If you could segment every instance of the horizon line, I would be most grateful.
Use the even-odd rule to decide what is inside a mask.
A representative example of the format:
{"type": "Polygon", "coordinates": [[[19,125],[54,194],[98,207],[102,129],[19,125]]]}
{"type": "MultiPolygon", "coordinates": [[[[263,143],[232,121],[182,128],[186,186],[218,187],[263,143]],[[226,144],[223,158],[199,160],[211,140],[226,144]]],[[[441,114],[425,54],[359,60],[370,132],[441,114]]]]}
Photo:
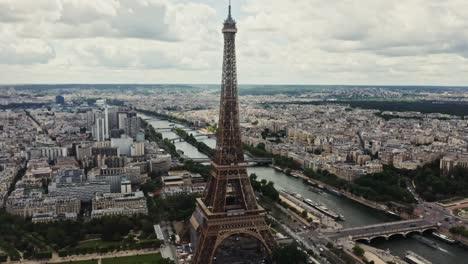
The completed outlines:
{"type": "MultiPolygon", "coordinates": [[[[466,85],[438,85],[432,84],[428,85],[422,84],[302,84],[284,83],[278,84],[256,83],[247,83],[243,84],[238,84],[238,86],[245,86],[249,85],[254,86],[347,86],[370,87],[453,87],[468,88],[468,84],[466,85]]],[[[75,83],[71,82],[71,83],[12,83],[0,84],[0,87],[9,86],[38,86],[42,85],[47,86],[70,85],[135,85],[139,86],[148,85],[217,85],[221,86],[221,84],[211,83],[75,83]]]]}

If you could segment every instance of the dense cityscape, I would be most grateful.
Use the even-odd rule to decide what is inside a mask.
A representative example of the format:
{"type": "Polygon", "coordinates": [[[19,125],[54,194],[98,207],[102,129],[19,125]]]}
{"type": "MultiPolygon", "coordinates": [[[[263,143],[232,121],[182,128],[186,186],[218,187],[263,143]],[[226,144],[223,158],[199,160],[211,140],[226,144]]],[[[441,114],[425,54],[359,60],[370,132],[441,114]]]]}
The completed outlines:
{"type": "MultiPolygon", "coordinates": [[[[214,146],[218,112],[219,92],[213,87],[148,85],[129,88],[133,92],[122,93],[119,86],[58,86],[14,86],[4,87],[9,93],[2,98],[2,178],[1,195],[5,212],[1,219],[16,224],[15,229],[26,236],[2,237],[2,250],[9,259],[61,258],[65,260],[97,257],[89,254],[143,248],[150,252],[165,244],[169,250],[162,255],[182,263],[191,256],[190,241],[181,225],[190,217],[195,197],[203,194],[209,174],[208,158],[214,146]],[[123,232],[108,236],[102,223],[107,221],[123,232]],[[75,225],[81,228],[73,238],[65,231],[75,225]],[[86,242],[96,235],[103,244],[86,242]],[[102,226],[95,231],[87,225],[102,226]]],[[[312,194],[322,196],[330,195],[352,200],[390,217],[384,223],[413,219],[424,219],[429,221],[405,226],[419,232],[419,224],[431,226],[460,243],[467,243],[463,232],[466,222],[464,199],[466,195],[466,123],[465,116],[449,114],[457,109],[465,111],[460,101],[447,100],[451,92],[417,95],[405,104],[412,106],[423,104],[447,104],[447,112],[392,111],[384,109],[367,109],[365,100],[353,100],[365,106],[359,107],[337,98],[335,88],[324,87],[315,93],[318,88],[303,87],[312,91],[306,96],[285,93],[283,89],[272,95],[240,95],[242,139],[252,173],[261,168],[270,168],[277,176],[296,181],[312,194]]],[[[276,184],[261,181],[266,176],[258,174],[256,179],[250,177],[261,203],[269,212],[269,222],[276,231],[277,241],[287,241],[291,236],[314,261],[335,263],[328,253],[343,259],[343,252],[354,252],[356,245],[352,237],[337,236],[339,229],[363,226],[358,224],[347,225],[349,216],[303,196],[292,186],[279,186],[272,175],[265,179],[276,184]]],[[[361,245],[366,249],[366,255],[401,264],[404,256],[374,247],[372,242],[361,245]]],[[[409,88],[365,87],[367,93],[383,102],[391,101],[386,90],[396,97],[409,88]]],[[[410,234],[406,239],[441,244],[424,233],[422,237],[410,234]]],[[[342,87],[340,94],[355,95],[357,88],[342,87]]],[[[248,93],[250,87],[240,87],[240,94],[248,93]]],[[[466,254],[462,249],[452,264],[466,254]]],[[[464,90],[460,88],[455,96],[460,97],[464,90]]],[[[273,87],[270,92],[282,87],[273,87]]]]}
{"type": "Polygon", "coordinates": [[[468,256],[468,86],[335,85],[238,85],[238,67],[236,37],[238,28],[230,1],[221,32],[224,42],[221,85],[203,84],[0,84],[0,187],[0,263],[64,263],[87,264],[110,263],[203,264],[227,263],[286,264],[410,263],[414,264],[465,263],[468,256]]]}

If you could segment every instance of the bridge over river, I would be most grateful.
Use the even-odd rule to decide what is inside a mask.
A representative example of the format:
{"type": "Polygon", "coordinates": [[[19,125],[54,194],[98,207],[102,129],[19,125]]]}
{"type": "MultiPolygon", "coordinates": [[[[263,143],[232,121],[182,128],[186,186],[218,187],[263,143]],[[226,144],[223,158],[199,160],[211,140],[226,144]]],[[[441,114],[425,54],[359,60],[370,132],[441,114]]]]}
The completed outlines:
{"type": "MultiPolygon", "coordinates": [[[[175,129],[176,127],[174,126],[170,126],[172,127],[164,127],[156,128],[156,130],[161,132],[162,131],[171,131],[175,129]]],[[[190,128],[179,128],[179,129],[187,131],[190,131],[194,129],[190,128]]]]}
{"type": "MultiPolygon", "coordinates": [[[[246,162],[248,163],[265,164],[270,164],[273,162],[272,158],[251,157],[250,157],[248,155],[245,159],[246,162]]],[[[210,159],[208,158],[187,158],[190,159],[196,163],[205,163],[210,162],[210,159]]],[[[252,164],[248,164],[250,165],[252,164]]]]}
{"type": "Polygon", "coordinates": [[[360,227],[341,229],[336,231],[330,232],[324,232],[324,235],[333,240],[337,240],[341,238],[348,237],[354,240],[366,240],[369,242],[373,239],[378,237],[382,237],[387,239],[394,235],[401,235],[405,237],[410,233],[415,232],[422,234],[424,231],[437,229],[438,227],[437,223],[428,220],[422,219],[417,219],[415,220],[409,220],[386,223],[371,225],[360,227]]]}
{"type": "MultiPolygon", "coordinates": [[[[209,137],[208,138],[214,137],[217,135],[215,134],[210,133],[208,134],[203,134],[195,135],[191,135],[195,138],[209,137]]],[[[176,137],[178,138],[170,138],[169,140],[174,143],[178,141],[178,142],[182,142],[186,140],[185,139],[180,137],[176,137]]]]}

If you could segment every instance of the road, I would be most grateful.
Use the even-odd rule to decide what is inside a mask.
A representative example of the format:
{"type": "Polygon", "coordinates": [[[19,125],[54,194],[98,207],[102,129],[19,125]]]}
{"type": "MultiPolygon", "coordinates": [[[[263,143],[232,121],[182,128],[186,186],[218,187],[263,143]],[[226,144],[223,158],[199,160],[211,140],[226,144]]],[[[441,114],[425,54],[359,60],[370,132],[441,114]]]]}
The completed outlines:
{"type": "Polygon", "coordinates": [[[175,246],[173,244],[169,243],[167,244],[165,244],[161,245],[160,251],[163,258],[168,258],[172,260],[177,264],[178,264],[178,260],[175,246]]]}
{"type": "MultiPolygon", "coordinates": [[[[316,247],[310,243],[312,241],[308,239],[308,238],[307,232],[305,232],[304,228],[302,232],[298,232],[294,231],[287,226],[278,221],[278,220],[271,215],[267,215],[268,218],[274,221],[278,224],[286,231],[288,235],[292,238],[307,250],[314,252],[314,255],[319,256],[321,251],[316,247]]],[[[322,258],[318,260],[314,258],[309,255],[316,263],[320,263],[327,264],[329,263],[326,259],[322,258]]]]}
{"type": "Polygon", "coordinates": [[[417,219],[415,220],[411,220],[394,222],[372,225],[367,226],[344,229],[339,230],[335,232],[328,233],[330,238],[333,239],[350,236],[354,238],[364,238],[377,236],[384,235],[390,235],[394,233],[405,233],[414,230],[422,230],[433,227],[437,228],[434,222],[424,219],[417,219]]]}
{"type": "Polygon", "coordinates": [[[426,219],[440,223],[442,229],[446,229],[447,230],[454,226],[465,225],[465,227],[468,223],[467,221],[456,216],[453,216],[449,210],[435,203],[427,202],[421,202],[417,207],[418,210],[422,212],[424,219],[426,219]]]}
{"type": "Polygon", "coordinates": [[[440,223],[440,228],[447,230],[454,226],[466,225],[464,226],[467,227],[468,221],[457,216],[453,216],[451,212],[447,209],[434,202],[427,202],[422,199],[416,192],[414,188],[413,184],[407,184],[407,189],[414,197],[417,202],[416,210],[420,211],[422,214],[419,216],[430,221],[436,222],[440,223]]]}

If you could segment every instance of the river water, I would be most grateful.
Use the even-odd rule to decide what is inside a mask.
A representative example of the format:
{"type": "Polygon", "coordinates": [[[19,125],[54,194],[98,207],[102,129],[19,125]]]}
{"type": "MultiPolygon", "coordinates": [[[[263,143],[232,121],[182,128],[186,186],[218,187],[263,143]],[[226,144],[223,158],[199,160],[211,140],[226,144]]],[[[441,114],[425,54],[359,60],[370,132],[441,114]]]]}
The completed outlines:
{"type": "MultiPolygon", "coordinates": [[[[301,194],[304,197],[323,204],[333,211],[344,216],[347,220],[340,223],[345,227],[355,227],[392,221],[395,220],[385,214],[369,208],[350,200],[327,193],[323,194],[319,194],[309,191],[301,179],[297,179],[289,176],[270,167],[248,167],[249,173],[255,173],[259,179],[264,179],[274,182],[277,189],[284,189],[301,194]]],[[[437,243],[438,248],[430,247],[412,238],[393,237],[388,240],[382,239],[374,239],[371,244],[372,246],[386,250],[389,249],[391,253],[402,257],[406,251],[410,250],[420,255],[436,264],[461,264],[468,263],[468,251],[456,245],[450,245],[438,240],[427,234],[423,235],[431,241],[437,243]]],[[[175,126],[187,129],[184,125],[176,124],[165,120],[151,119],[147,121],[166,138],[173,139],[178,137],[175,133],[171,132],[168,128],[175,126]]],[[[182,151],[188,156],[194,158],[207,158],[207,156],[199,152],[195,147],[185,142],[175,142],[176,148],[182,151]]],[[[201,137],[197,137],[197,140],[203,142],[214,149],[216,143],[215,138],[201,137]]],[[[186,130],[195,136],[201,134],[196,131],[191,130],[186,130]]],[[[139,115],[145,119],[151,118],[149,116],[139,115]]]]}

